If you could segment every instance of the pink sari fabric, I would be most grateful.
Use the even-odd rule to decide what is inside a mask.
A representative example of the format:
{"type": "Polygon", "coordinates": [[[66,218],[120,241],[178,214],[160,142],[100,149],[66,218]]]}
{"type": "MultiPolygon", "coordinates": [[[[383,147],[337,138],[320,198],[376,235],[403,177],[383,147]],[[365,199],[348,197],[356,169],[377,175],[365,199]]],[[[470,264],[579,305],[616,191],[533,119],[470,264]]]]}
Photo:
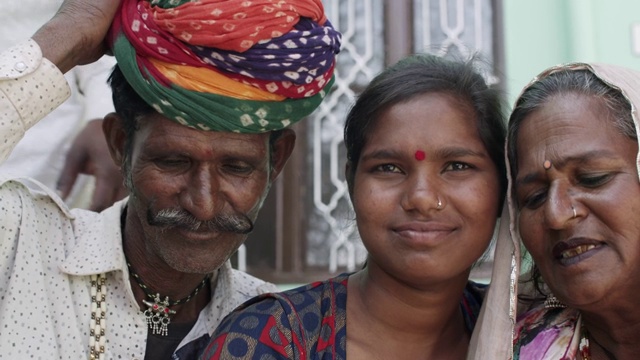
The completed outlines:
{"type": "Polygon", "coordinates": [[[522,315],[515,329],[514,350],[514,360],[571,360],[575,359],[579,349],[581,322],[579,312],[573,309],[563,308],[546,309],[542,307],[537,307],[522,315]]]}

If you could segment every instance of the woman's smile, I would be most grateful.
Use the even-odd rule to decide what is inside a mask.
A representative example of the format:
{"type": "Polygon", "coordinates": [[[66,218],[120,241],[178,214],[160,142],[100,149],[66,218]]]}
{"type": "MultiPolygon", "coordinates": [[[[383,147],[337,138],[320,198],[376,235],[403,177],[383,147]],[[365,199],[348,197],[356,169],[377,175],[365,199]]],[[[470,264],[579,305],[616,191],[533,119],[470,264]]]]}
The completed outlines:
{"type": "Polygon", "coordinates": [[[392,228],[393,232],[396,233],[409,244],[422,247],[432,247],[445,240],[455,231],[456,227],[445,223],[433,221],[411,221],[392,228]]]}

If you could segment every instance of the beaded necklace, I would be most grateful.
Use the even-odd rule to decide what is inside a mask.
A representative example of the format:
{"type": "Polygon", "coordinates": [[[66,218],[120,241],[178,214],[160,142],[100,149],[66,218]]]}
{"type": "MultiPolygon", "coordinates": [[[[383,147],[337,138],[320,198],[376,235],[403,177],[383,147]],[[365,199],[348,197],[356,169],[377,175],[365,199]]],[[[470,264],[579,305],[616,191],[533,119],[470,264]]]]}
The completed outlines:
{"type": "Polygon", "coordinates": [[[105,324],[106,304],[105,300],[106,296],[106,289],[105,284],[106,278],[106,274],[91,275],[91,288],[90,292],[92,301],[91,306],[90,335],[89,345],[90,347],[90,360],[103,360],[104,356],[106,340],[105,333],[105,324]]]}
{"type": "Polygon", "coordinates": [[[186,297],[172,302],[167,295],[163,298],[158,291],[154,294],[142,280],[138,274],[134,272],[129,262],[127,260],[127,266],[131,275],[150,300],[143,300],[143,303],[148,307],[144,312],[147,323],[153,334],[158,334],[164,336],[168,335],[168,326],[171,321],[170,316],[177,312],[169,308],[179,304],[183,304],[188,302],[198,294],[201,289],[205,286],[211,274],[207,274],[196,288],[186,297]]]}

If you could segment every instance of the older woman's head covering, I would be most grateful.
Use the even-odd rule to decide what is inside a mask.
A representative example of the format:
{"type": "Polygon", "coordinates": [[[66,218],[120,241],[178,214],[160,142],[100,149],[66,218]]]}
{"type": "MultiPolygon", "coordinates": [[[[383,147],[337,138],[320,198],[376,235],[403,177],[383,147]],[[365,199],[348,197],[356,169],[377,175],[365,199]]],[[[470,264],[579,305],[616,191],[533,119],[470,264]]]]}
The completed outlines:
{"type": "Polygon", "coordinates": [[[113,52],[127,81],[142,98],[161,114],[184,125],[204,130],[250,133],[260,133],[284,128],[302,119],[318,107],[334,81],[335,58],[340,49],[341,36],[326,19],[321,0],[124,0],[113,24],[110,36],[113,52]]]}
{"type": "MultiPolygon", "coordinates": [[[[513,354],[512,348],[518,304],[518,280],[520,276],[521,242],[517,220],[517,207],[512,195],[513,191],[513,181],[510,171],[507,171],[508,181],[507,204],[505,208],[508,213],[503,213],[497,242],[490,288],[484,300],[480,316],[472,337],[468,359],[513,359],[513,354]]],[[[631,113],[637,134],[640,134],[637,110],[640,105],[640,72],[609,64],[602,64],[572,63],[552,67],[544,71],[532,80],[523,90],[521,94],[538,81],[558,71],[565,71],[588,70],[609,86],[620,91],[629,102],[631,106],[631,113]]],[[[505,150],[507,169],[511,166],[508,157],[508,138],[505,150]]],[[[640,151],[636,160],[639,182],[640,180],[640,151]]]]}

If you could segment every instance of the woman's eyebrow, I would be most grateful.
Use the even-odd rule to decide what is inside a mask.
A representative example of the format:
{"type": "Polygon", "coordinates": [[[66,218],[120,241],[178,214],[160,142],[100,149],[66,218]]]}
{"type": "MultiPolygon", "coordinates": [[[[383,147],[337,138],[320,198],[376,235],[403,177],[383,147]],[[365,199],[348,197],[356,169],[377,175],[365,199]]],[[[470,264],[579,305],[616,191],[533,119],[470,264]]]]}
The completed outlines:
{"type": "MultiPolygon", "coordinates": [[[[368,153],[364,153],[362,156],[362,161],[373,159],[381,159],[396,158],[401,157],[403,156],[402,152],[400,151],[389,149],[379,149],[368,153]]],[[[405,154],[404,154],[405,157],[407,155],[405,154]]]]}
{"type": "Polygon", "coordinates": [[[447,147],[436,150],[433,155],[440,158],[451,158],[471,156],[476,157],[486,158],[487,156],[486,152],[480,152],[466,147],[450,146],[452,147],[447,147]]]}
{"type": "MultiPolygon", "coordinates": [[[[554,168],[561,169],[568,164],[582,165],[591,162],[595,159],[601,160],[602,159],[608,159],[613,160],[620,157],[613,151],[606,149],[598,149],[581,153],[577,155],[570,156],[557,160],[552,160],[551,163],[554,168]]],[[[540,171],[543,167],[541,162],[540,168],[528,173],[520,178],[517,178],[515,182],[515,186],[525,185],[534,182],[538,178],[540,171]]]]}

